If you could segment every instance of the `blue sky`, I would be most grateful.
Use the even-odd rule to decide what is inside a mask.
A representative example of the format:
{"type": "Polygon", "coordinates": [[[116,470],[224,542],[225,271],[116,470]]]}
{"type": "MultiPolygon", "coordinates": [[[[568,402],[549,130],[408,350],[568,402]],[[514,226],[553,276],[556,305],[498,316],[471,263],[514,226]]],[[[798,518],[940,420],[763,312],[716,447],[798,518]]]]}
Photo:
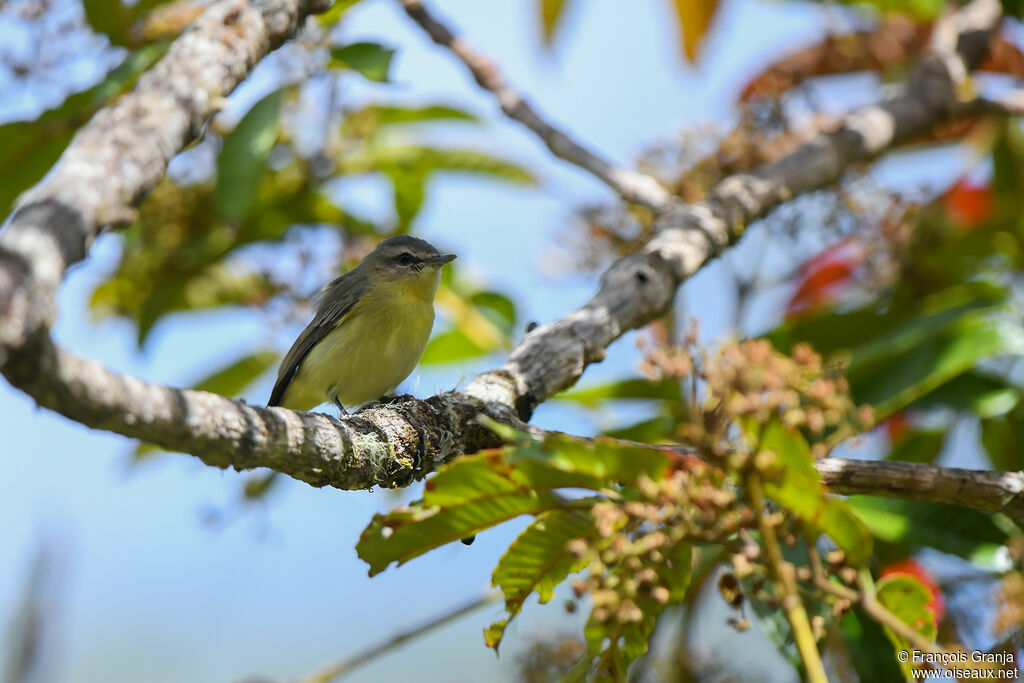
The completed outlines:
{"type": "MultiPolygon", "coordinates": [[[[0,424],[6,443],[0,451],[0,517],[6,520],[0,545],[0,621],[13,612],[40,538],[55,546],[61,567],[56,616],[56,681],[226,681],[252,674],[300,676],[485,591],[494,562],[525,522],[520,520],[480,536],[473,546],[452,545],[369,580],[352,546],[371,515],[396,503],[396,494],[318,490],[289,481],[260,508],[249,509],[219,528],[202,523],[204,510],[235,512],[241,476],[208,468],[188,456],[168,455],[133,469],[127,465],[132,444],[119,437],[89,430],[35,407],[27,397],[0,384],[0,424]]],[[[629,164],[645,145],[675,139],[687,124],[723,121],[742,83],[767,59],[819,35],[825,14],[807,3],[727,1],[697,69],[682,63],[668,1],[576,3],[553,52],[540,48],[533,1],[444,0],[431,3],[478,46],[496,59],[505,73],[548,117],[621,164],[629,164]]],[[[551,158],[528,132],[501,117],[493,100],[477,90],[458,62],[428,42],[388,0],[365,0],[346,27],[347,38],[377,40],[397,46],[393,87],[352,82],[344,98],[454,102],[486,117],[483,129],[444,133],[450,141],[481,146],[521,162],[542,177],[540,188],[526,189],[455,178],[433,181],[418,233],[459,256],[461,264],[515,297],[523,320],[552,321],[584,302],[596,286],[593,277],[550,275],[550,255],[571,229],[570,213],[577,204],[611,199],[609,191],[584,173],[551,158]]],[[[181,315],[158,328],[144,353],[135,349],[133,328],[120,320],[91,321],[85,306],[90,291],[117,261],[117,237],[101,237],[88,261],[72,270],[60,295],[59,341],[118,370],[182,386],[268,339],[261,316],[237,311],[181,315]]],[[[378,681],[415,671],[418,681],[503,680],[514,655],[528,637],[578,632],[583,615],[566,620],[557,600],[550,607],[531,606],[513,628],[501,659],[484,648],[480,631],[500,610],[489,607],[360,671],[349,680],[378,681]]],[[[712,335],[729,320],[732,295],[722,267],[710,267],[688,284],[682,301],[712,335]]],[[[421,397],[449,388],[494,360],[414,374],[409,386],[421,397]]],[[[628,337],[611,348],[608,360],[589,370],[583,382],[634,373],[636,350],[628,337]]],[[[534,421],[543,426],[585,433],[596,428],[587,417],[551,402],[541,407],[534,421]]],[[[347,202],[372,214],[388,205],[386,188],[356,182],[342,191],[347,202]]],[[[18,92],[9,99],[27,112],[46,93],[18,92]]],[[[253,403],[265,403],[272,382],[268,377],[246,396],[253,403]]],[[[96,67],[84,61],[68,78],[96,78],[96,67]]],[[[237,94],[242,105],[259,90],[259,80],[237,94]]],[[[939,183],[955,165],[931,164],[939,183]]],[[[296,330],[286,330],[272,340],[285,345],[296,330]]]]}

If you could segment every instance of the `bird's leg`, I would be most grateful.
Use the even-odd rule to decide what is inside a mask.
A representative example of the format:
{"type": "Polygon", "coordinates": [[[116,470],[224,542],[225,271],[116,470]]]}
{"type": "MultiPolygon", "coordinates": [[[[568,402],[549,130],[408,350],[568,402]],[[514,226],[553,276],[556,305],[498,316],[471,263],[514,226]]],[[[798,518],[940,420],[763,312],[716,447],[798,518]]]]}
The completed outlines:
{"type": "Polygon", "coordinates": [[[340,415],[348,415],[348,413],[337,397],[336,395],[333,399],[333,403],[337,406],[340,415]]]}

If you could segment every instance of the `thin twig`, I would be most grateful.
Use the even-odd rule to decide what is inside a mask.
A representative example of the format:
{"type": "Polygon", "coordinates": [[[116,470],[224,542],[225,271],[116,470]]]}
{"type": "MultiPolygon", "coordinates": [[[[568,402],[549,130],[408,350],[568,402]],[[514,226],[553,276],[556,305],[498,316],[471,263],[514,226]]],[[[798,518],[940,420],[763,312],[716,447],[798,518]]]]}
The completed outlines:
{"type": "Polygon", "coordinates": [[[463,62],[479,85],[493,94],[506,115],[529,128],[540,138],[554,155],[591,173],[610,187],[626,201],[644,204],[655,210],[664,209],[677,201],[654,177],[626,168],[616,166],[581,145],[564,132],[549,123],[513,88],[505,81],[494,62],[479,52],[464,39],[456,36],[449,28],[424,7],[420,0],[399,0],[406,12],[430,37],[434,42],[448,49],[463,62]]]}
{"type": "Polygon", "coordinates": [[[747,477],[747,489],[751,504],[757,517],[770,569],[778,592],[782,598],[782,605],[793,632],[794,638],[809,681],[813,683],[824,683],[828,681],[807,614],[799,595],[793,566],[784,560],[774,528],[766,516],[766,502],[759,473],[754,473],[747,477]]]}
{"type": "Polygon", "coordinates": [[[860,587],[861,605],[865,612],[876,621],[887,627],[916,648],[922,651],[940,655],[946,652],[944,649],[925,637],[919,632],[890,611],[877,600],[870,576],[866,569],[862,571],[858,579],[860,587]]]}
{"type": "Polygon", "coordinates": [[[502,596],[499,592],[489,592],[473,600],[446,612],[417,627],[404,631],[387,640],[340,661],[306,678],[304,683],[326,683],[339,678],[380,656],[391,652],[408,641],[413,640],[496,601],[502,596]]]}

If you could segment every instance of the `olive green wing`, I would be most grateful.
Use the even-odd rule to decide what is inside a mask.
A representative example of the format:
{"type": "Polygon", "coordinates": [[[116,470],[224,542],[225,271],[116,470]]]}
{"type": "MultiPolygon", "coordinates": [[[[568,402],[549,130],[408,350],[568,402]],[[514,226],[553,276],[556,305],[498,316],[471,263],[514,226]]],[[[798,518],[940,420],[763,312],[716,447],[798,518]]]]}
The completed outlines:
{"type": "Polygon", "coordinates": [[[358,302],[368,288],[369,282],[368,278],[357,270],[353,270],[333,280],[318,292],[314,299],[317,306],[317,311],[312,320],[302,332],[284,358],[280,366],[276,382],[268,402],[268,406],[279,406],[288,387],[294,379],[303,361],[311,349],[339,324],[358,302]]]}

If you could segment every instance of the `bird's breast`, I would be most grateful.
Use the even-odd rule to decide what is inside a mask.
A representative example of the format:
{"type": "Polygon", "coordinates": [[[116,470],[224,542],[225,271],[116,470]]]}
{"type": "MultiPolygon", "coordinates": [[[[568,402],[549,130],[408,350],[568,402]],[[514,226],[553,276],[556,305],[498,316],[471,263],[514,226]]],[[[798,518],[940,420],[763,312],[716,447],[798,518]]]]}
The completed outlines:
{"type": "Polygon", "coordinates": [[[433,305],[422,301],[400,297],[389,301],[375,301],[371,298],[361,300],[345,318],[314,347],[303,364],[302,374],[317,379],[313,382],[328,396],[336,396],[345,406],[354,407],[389,394],[413,371],[423,352],[430,334],[434,318],[433,305]]]}

